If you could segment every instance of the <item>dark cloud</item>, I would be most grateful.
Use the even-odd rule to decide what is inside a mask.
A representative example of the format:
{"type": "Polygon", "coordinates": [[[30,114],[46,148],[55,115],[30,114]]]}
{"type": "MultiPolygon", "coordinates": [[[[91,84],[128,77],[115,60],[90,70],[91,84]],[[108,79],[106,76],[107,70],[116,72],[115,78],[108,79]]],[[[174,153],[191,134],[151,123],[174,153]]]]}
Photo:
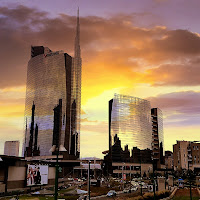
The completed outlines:
{"type": "Polygon", "coordinates": [[[144,78],[143,76],[143,79],[147,81],[152,83],[152,85],[157,86],[164,86],[169,85],[174,86],[172,85],[181,86],[193,86],[200,85],[200,81],[199,77],[200,71],[200,61],[199,64],[186,63],[182,64],[166,64],[162,65],[157,68],[155,68],[148,70],[144,78]]]}
{"type": "Polygon", "coordinates": [[[175,126],[191,126],[191,125],[195,126],[199,125],[200,119],[200,103],[199,105],[200,99],[200,92],[188,91],[184,92],[177,92],[159,95],[155,97],[151,97],[147,99],[150,100],[152,108],[153,107],[157,107],[161,109],[165,118],[164,117],[165,125],[166,126],[170,127],[175,126]]]}
{"type": "MultiPolygon", "coordinates": [[[[120,75],[130,81],[138,79],[141,82],[149,82],[155,85],[199,85],[199,81],[197,77],[199,70],[199,65],[194,63],[200,53],[200,40],[199,35],[185,30],[169,30],[164,27],[144,28],[134,26],[134,19],[137,18],[136,13],[128,15],[119,14],[106,18],[93,16],[81,17],[81,45],[83,56],[83,61],[84,69],[87,73],[88,79],[97,84],[101,84],[101,81],[105,82],[109,80],[111,74],[116,77],[120,75]],[[190,62],[182,61],[179,65],[167,64],[166,63],[173,63],[178,59],[182,60],[189,58],[190,62]],[[150,66],[146,74],[134,72],[150,66]],[[167,78],[161,79],[161,75],[165,74],[167,78]],[[138,62],[139,59],[145,62],[138,62]],[[188,78],[187,75],[194,78],[188,78]],[[159,68],[154,67],[159,65],[159,68]],[[101,68],[101,73],[98,72],[101,68]]],[[[0,7],[0,72],[0,88],[20,85],[24,85],[26,81],[26,68],[30,55],[30,45],[42,45],[47,46],[53,50],[64,50],[73,56],[73,48],[75,33],[76,17],[62,14],[54,18],[50,18],[47,13],[34,8],[30,8],[23,6],[18,6],[12,9],[5,7],[0,7]]]]}
{"type": "Polygon", "coordinates": [[[188,91],[184,92],[176,92],[159,95],[155,97],[152,97],[148,98],[151,102],[152,107],[158,107],[162,109],[162,110],[171,111],[176,111],[182,113],[199,113],[200,115],[200,103],[199,105],[200,99],[200,92],[188,91]]]}
{"type": "Polygon", "coordinates": [[[43,11],[38,11],[37,9],[33,9],[22,5],[18,5],[17,8],[13,8],[11,9],[7,7],[0,7],[0,14],[3,15],[4,19],[6,18],[10,20],[12,19],[13,20],[21,23],[34,20],[37,18],[37,19],[41,19],[45,17],[46,17],[47,13],[43,11]]]}

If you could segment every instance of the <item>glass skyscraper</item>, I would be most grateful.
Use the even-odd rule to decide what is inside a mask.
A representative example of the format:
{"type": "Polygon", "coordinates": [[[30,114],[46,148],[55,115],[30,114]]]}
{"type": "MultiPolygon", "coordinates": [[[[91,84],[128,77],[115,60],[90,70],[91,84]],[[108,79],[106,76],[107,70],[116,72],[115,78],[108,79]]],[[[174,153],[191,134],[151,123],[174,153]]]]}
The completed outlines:
{"type": "Polygon", "coordinates": [[[53,140],[54,114],[54,109],[62,99],[62,118],[60,138],[59,144],[63,145],[66,149],[69,155],[74,155],[75,157],[79,157],[80,151],[80,121],[81,99],[81,75],[82,71],[81,60],[81,54],[79,40],[80,42],[79,14],[77,20],[77,25],[75,43],[75,51],[74,58],[62,51],[53,52],[48,47],[38,46],[31,46],[31,58],[28,63],[25,110],[25,128],[24,151],[26,155],[26,148],[28,147],[30,139],[31,120],[32,110],[32,105],[34,105],[34,125],[32,129],[35,129],[37,124],[38,131],[37,147],[39,147],[40,155],[52,155],[49,151],[51,149],[53,140]]]}
{"type": "Polygon", "coordinates": [[[123,95],[115,94],[113,99],[109,100],[109,149],[111,150],[114,140],[116,133],[121,141],[121,145],[124,149],[124,145],[128,145],[128,148],[131,149],[134,147],[138,147],[140,149],[151,149],[152,137],[152,129],[151,110],[151,106],[149,101],[135,97],[123,95]]]}

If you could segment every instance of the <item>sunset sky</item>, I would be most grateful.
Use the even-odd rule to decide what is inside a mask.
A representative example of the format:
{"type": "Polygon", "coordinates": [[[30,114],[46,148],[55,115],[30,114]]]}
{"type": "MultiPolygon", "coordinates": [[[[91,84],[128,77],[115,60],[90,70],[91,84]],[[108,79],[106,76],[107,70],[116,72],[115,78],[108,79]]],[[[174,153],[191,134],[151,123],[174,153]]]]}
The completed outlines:
{"type": "Polygon", "coordinates": [[[0,154],[3,153],[4,141],[9,140],[18,140],[22,143],[23,135],[26,81],[27,64],[30,58],[30,45],[41,45],[46,46],[55,51],[62,50],[73,56],[77,6],[79,6],[80,12],[82,67],[82,112],[81,135],[81,157],[94,156],[102,158],[102,151],[108,150],[108,101],[117,93],[143,98],[150,100],[152,107],[158,107],[163,111],[164,119],[164,140],[165,150],[172,150],[172,145],[178,140],[200,140],[200,27],[199,23],[200,15],[200,0],[194,0],[65,0],[0,0],[0,154]]]}

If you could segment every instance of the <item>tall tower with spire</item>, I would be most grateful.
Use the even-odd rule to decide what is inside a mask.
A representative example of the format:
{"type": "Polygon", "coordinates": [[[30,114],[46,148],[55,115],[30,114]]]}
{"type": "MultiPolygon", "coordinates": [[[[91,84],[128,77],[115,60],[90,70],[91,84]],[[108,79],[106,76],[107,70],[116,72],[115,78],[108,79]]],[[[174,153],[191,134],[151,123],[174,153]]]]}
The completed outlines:
{"type": "Polygon", "coordinates": [[[65,159],[75,159],[79,158],[80,152],[80,125],[81,103],[81,87],[82,65],[80,43],[80,33],[79,12],[78,8],[77,17],[76,33],[74,47],[74,57],[71,56],[63,51],[51,51],[48,47],[40,46],[31,46],[31,57],[28,63],[27,72],[27,79],[25,111],[25,116],[26,122],[24,142],[24,152],[31,141],[31,146],[37,145],[39,148],[41,156],[51,155],[53,153],[49,151],[55,143],[54,138],[59,138],[58,144],[64,146],[68,150],[64,153],[65,159]],[[59,137],[53,137],[54,127],[54,109],[58,104],[59,100],[62,100],[62,107],[60,110],[59,127],[59,137]],[[31,107],[34,100],[35,110],[34,120],[37,125],[36,138],[31,135],[33,134],[28,134],[33,128],[36,129],[36,127],[31,127],[32,119],[31,107]]]}
{"type": "Polygon", "coordinates": [[[73,84],[72,93],[72,106],[71,131],[71,143],[70,148],[71,154],[75,154],[77,157],[80,151],[80,125],[81,105],[81,86],[82,66],[81,51],[80,46],[80,32],[79,13],[79,9],[78,7],[77,14],[77,19],[76,32],[74,48],[74,56],[73,60],[72,77],[73,84]]]}

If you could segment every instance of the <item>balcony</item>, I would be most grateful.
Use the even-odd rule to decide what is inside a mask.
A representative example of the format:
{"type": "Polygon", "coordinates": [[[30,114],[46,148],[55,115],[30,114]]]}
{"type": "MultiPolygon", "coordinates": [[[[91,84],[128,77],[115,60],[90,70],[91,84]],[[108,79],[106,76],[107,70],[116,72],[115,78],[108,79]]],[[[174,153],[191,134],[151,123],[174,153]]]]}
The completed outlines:
{"type": "Polygon", "coordinates": [[[157,127],[158,124],[155,122],[154,122],[151,124],[155,127],[157,127]]]}

